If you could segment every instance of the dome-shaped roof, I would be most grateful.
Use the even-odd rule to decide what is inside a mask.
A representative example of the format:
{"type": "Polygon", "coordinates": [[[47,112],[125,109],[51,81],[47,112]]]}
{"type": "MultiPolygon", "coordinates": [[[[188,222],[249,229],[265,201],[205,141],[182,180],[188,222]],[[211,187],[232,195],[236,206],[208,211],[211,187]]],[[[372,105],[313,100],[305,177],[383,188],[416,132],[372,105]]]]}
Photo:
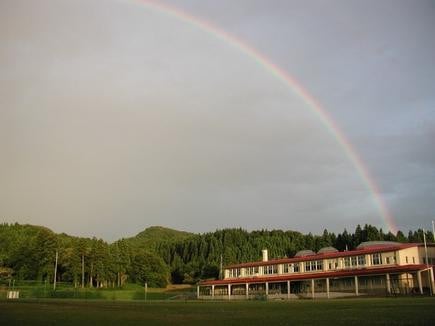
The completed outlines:
{"type": "Polygon", "coordinates": [[[298,251],[295,255],[295,257],[311,256],[317,254],[311,250],[300,250],[302,251],[298,251]]]}
{"type": "Polygon", "coordinates": [[[330,246],[328,247],[324,247],[319,250],[318,253],[319,254],[332,253],[337,252],[339,251],[335,248],[330,246]]]}
{"type": "Polygon", "coordinates": [[[367,242],[363,242],[357,246],[357,249],[362,249],[371,247],[386,246],[395,246],[400,244],[400,243],[392,241],[365,241],[367,242]]]}

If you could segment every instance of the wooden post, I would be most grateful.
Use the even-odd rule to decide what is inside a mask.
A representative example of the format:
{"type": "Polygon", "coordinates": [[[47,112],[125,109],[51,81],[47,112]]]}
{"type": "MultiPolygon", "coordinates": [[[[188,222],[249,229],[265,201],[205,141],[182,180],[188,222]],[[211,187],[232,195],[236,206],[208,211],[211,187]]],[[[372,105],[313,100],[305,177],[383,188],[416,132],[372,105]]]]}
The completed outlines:
{"type": "Polygon", "coordinates": [[[326,278],[326,285],[327,297],[329,300],[330,296],[330,289],[329,278],[326,278]]]}
{"type": "Polygon", "coordinates": [[[211,291],[212,299],[214,299],[215,293],[215,285],[212,285],[211,291]]]}
{"type": "Polygon", "coordinates": [[[228,284],[228,300],[231,300],[231,284],[228,284]]]}
{"type": "Polygon", "coordinates": [[[249,300],[249,285],[247,282],[245,286],[246,288],[246,300],[249,300]]]}

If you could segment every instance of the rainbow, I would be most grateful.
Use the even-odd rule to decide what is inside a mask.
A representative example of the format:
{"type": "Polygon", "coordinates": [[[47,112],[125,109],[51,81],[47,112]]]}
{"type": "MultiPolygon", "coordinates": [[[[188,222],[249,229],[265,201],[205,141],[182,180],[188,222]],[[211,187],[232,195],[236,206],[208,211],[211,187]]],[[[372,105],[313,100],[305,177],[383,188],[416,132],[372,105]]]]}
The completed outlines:
{"type": "Polygon", "coordinates": [[[393,216],[382,197],[379,187],[371,175],[368,169],[357,152],[328,112],[297,80],[286,72],[257,50],[241,40],[209,22],[203,20],[179,9],[173,6],[152,0],[128,0],[133,4],[140,4],[145,6],[151,10],[173,17],[182,22],[193,26],[210,34],[216,38],[237,49],[241,52],[246,55],[288,87],[306,103],[341,147],[361,178],[366,187],[371,194],[386,227],[395,234],[398,230],[393,216]]]}

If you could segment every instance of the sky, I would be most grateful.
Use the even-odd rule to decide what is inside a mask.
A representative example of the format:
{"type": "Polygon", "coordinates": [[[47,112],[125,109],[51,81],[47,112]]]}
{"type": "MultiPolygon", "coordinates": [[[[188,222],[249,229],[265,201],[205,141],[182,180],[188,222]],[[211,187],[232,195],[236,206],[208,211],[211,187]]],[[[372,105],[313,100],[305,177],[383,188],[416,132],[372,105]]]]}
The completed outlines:
{"type": "Polygon", "coordinates": [[[387,230],[391,227],[382,215],[379,202],[384,203],[394,218],[394,225],[404,231],[430,226],[435,213],[435,1],[369,0],[296,1],[260,0],[229,1],[183,0],[163,1],[151,6],[144,1],[128,0],[42,0],[38,1],[0,0],[0,221],[36,224],[73,235],[102,237],[108,241],[133,235],[150,226],[157,225],[194,232],[207,232],[229,227],[240,227],[244,229],[281,229],[320,233],[325,229],[336,232],[369,223],[387,230]],[[281,71],[295,79],[323,108],[358,154],[380,192],[374,194],[350,157],[313,108],[290,85],[285,83],[254,57],[218,34],[228,35],[264,56],[281,71]],[[214,27],[214,31],[171,14],[170,10],[184,13],[214,27]]]}

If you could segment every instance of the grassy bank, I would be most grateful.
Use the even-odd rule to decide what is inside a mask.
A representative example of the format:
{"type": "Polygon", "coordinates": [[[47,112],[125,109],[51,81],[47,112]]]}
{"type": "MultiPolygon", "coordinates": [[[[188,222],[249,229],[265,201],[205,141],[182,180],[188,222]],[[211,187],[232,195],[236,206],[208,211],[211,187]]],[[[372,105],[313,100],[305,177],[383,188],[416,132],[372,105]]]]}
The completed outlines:
{"type": "Polygon", "coordinates": [[[321,300],[316,301],[306,300],[271,302],[212,302],[190,301],[185,302],[173,301],[158,302],[154,301],[143,302],[135,301],[126,302],[112,301],[56,300],[36,300],[0,301],[0,308],[1,318],[4,325],[22,324],[43,325],[57,324],[68,325],[135,325],[139,324],[156,325],[220,325],[336,325],[432,325],[435,318],[435,298],[416,298],[381,298],[321,300]]]}

